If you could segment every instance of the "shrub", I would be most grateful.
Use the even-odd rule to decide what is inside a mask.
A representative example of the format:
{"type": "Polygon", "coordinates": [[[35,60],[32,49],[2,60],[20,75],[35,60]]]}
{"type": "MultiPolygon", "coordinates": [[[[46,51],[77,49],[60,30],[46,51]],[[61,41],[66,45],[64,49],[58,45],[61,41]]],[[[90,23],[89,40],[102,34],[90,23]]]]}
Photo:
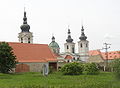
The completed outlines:
{"type": "Polygon", "coordinates": [[[93,75],[98,74],[99,73],[99,69],[97,65],[98,64],[92,63],[88,63],[84,65],[84,69],[86,74],[93,75]]]}
{"type": "Polygon", "coordinates": [[[65,75],[78,75],[82,74],[83,70],[83,65],[81,63],[73,62],[75,63],[70,63],[66,64],[61,68],[61,72],[65,75]]]}
{"type": "Polygon", "coordinates": [[[117,60],[113,61],[113,67],[115,75],[119,80],[120,78],[120,59],[115,59],[117,60]]]}

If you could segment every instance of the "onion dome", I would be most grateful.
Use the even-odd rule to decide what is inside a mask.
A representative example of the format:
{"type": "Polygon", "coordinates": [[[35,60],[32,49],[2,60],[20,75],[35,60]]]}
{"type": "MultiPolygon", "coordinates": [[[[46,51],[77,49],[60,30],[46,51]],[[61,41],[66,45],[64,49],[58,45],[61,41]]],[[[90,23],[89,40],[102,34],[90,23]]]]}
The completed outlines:
{"type": "Polygon", "coordinates": [[[57,42],[55,42],[55,37],[53,35],[52,40],[52,41],[49,45],[50,48],[60,48],[57,42]]]}
{"type": "Polygon", "coordinates": [[[81,34],[82,35],[78,38],[81,40],[86,40],[87,38],[84,33],[84,29],[82,25],[81,34]]]}
{"type": "Polygon", "coordinates": [[[23,23],[20,27],[23,33],[24,32],[29,32],[30,27],[27,23],[27,21],[26,12],[24,11],[23,23]]]}
{"type": "Polygon", "coordinates": [[[73,41],[72,37],[71,39],[71,33],[69,28],[68,30],[68,38],[66,40],[67,43],[72,43],[73,41]]]}

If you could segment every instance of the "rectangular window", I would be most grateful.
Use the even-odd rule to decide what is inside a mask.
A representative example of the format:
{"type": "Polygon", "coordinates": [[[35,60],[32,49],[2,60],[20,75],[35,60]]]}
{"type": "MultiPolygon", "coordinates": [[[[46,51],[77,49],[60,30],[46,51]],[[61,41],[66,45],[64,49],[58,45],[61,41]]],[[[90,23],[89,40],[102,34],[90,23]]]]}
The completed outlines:
{"type": "Polygon", "coordinates": [[[81,49],[82,47],[82,42],[81,44],[81,49]]]}
{"type": "Polygon", "coordinates": [[[69,49],[69,46],[67,44],[67,49],[69,49]]]}

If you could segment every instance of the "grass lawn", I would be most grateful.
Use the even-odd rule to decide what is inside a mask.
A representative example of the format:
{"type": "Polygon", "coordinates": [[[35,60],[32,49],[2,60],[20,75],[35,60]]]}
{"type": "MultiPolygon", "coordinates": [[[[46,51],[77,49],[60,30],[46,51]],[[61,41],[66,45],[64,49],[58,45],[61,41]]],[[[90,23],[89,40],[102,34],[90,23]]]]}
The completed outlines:
{"type": "Polygon", "coordinates": [[[120,81],[116,80],[115,79],[113,74],[111,73],[105,72],[107,73],[103,72],[105,73],[101,73],[98,75],[87,75],[71,76],[64,76],[59,73],[57,73],[51,74],[46,77],[42,76],[43,75],[39,73],[29,72],[29,73],[13,74],[4,74],[0,73],[0,88],[120,88],[120,81]]]}

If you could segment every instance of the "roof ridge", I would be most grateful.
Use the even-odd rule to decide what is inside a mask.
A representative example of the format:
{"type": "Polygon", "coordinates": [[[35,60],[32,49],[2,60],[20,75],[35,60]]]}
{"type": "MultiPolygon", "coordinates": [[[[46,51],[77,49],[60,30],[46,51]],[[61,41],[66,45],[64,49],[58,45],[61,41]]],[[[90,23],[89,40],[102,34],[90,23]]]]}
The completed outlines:
{"type": "Polygon", "coordinates": [[[20,44],[24,44],[35,45],[47,45],[48,47],[48,44],[44,44],[32,43],[26,43],[14,42],[6,42],[9,43],[20,44]]]}

